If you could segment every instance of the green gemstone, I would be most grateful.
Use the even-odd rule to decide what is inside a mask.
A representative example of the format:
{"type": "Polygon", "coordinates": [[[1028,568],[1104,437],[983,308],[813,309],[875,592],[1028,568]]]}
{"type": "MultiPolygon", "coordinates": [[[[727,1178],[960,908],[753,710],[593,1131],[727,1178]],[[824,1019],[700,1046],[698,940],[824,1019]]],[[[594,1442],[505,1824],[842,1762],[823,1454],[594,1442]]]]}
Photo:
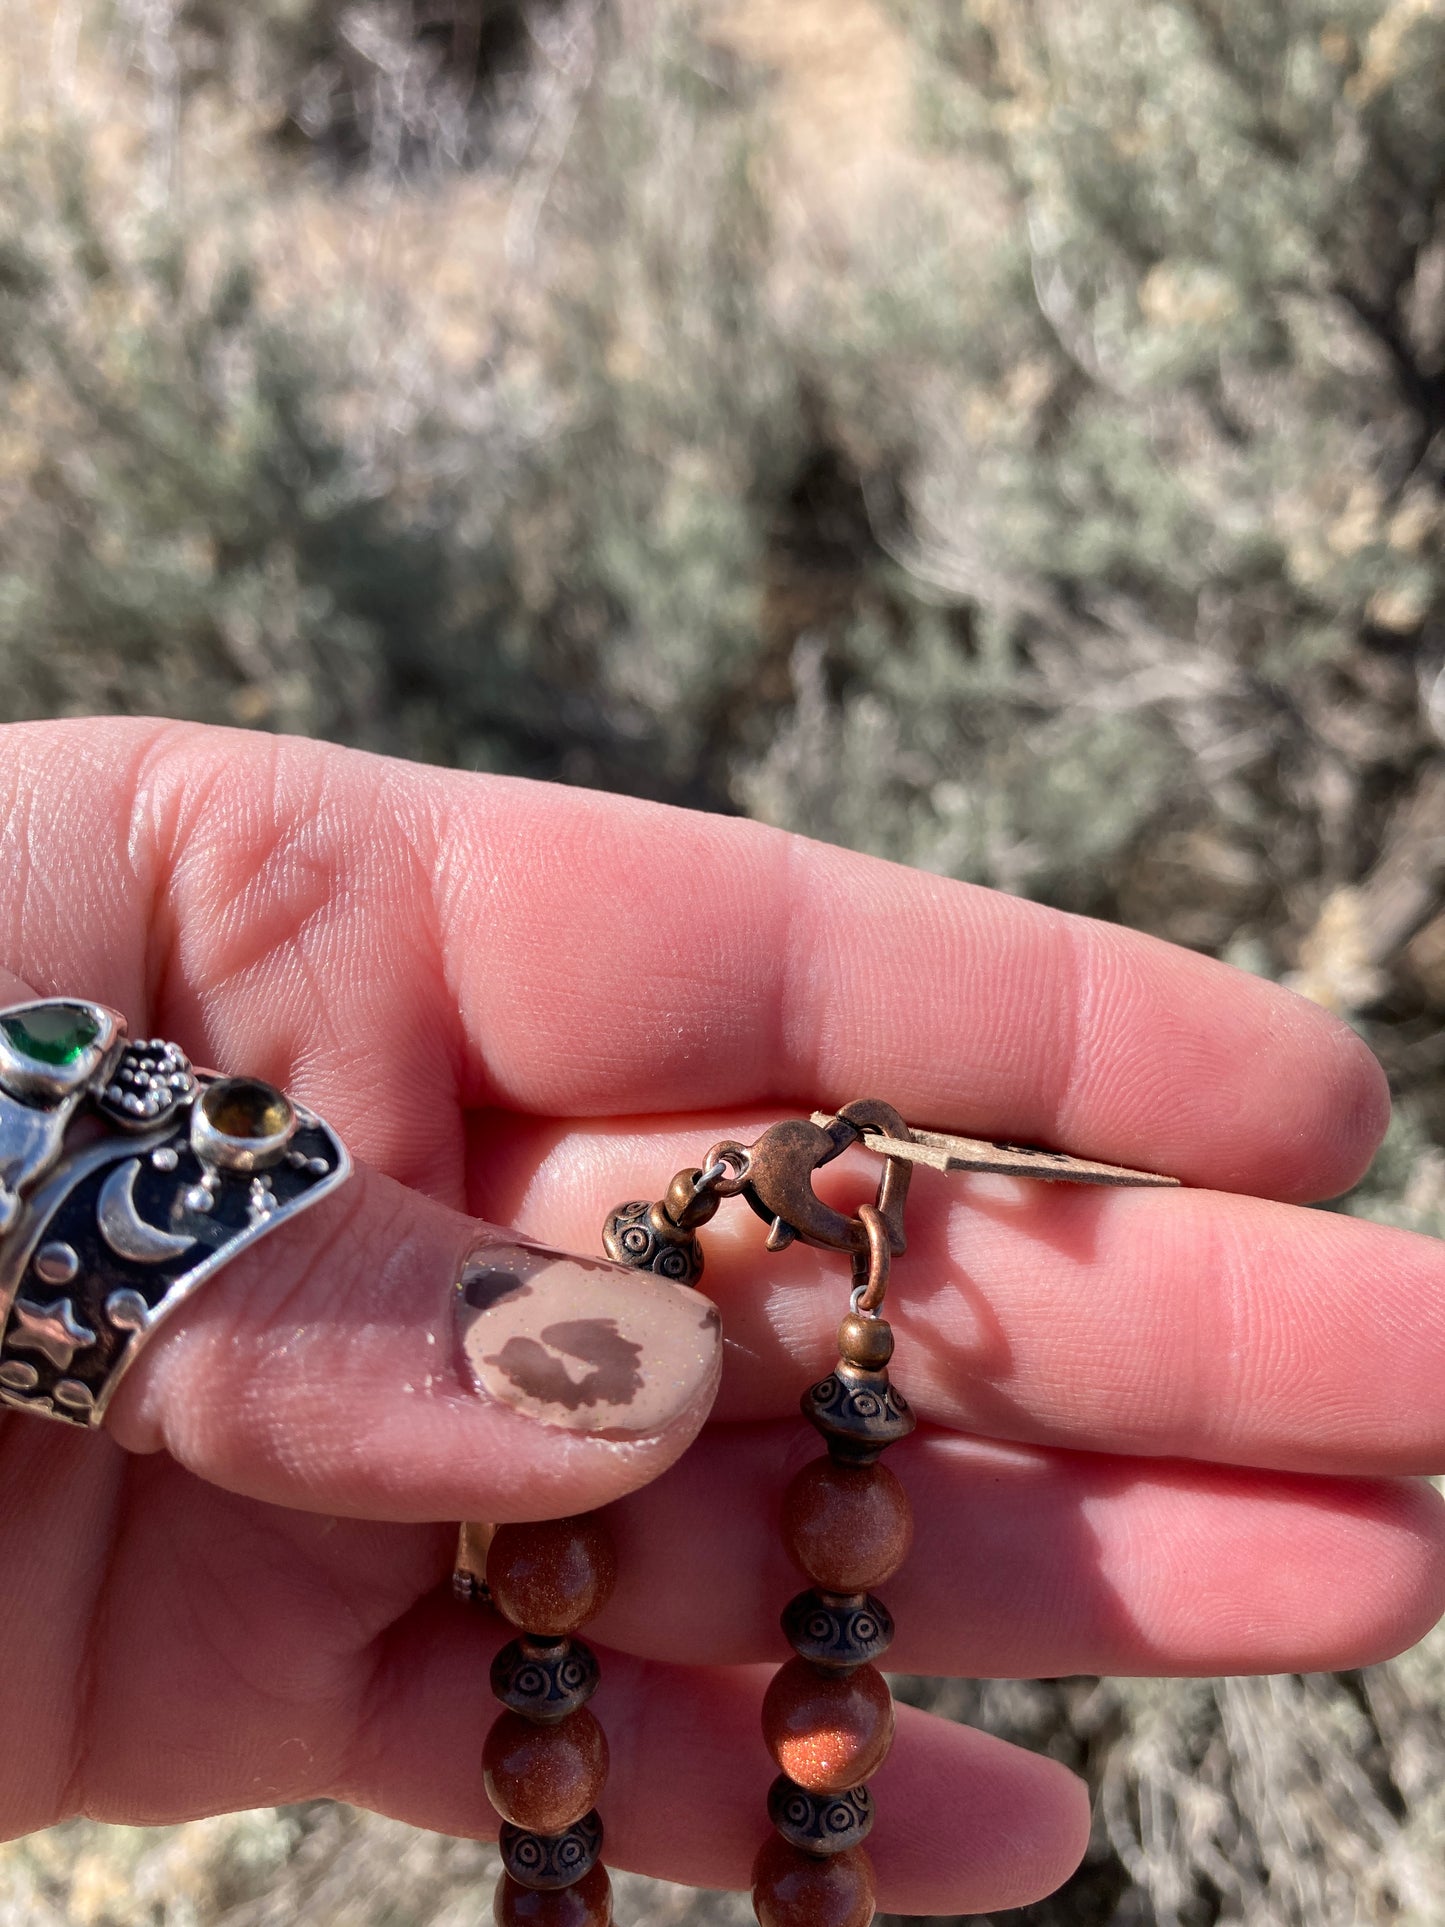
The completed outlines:
{"type": "Polygon", "coordinates": [[[16,1051],[36,1062],[58,1068],[73,1065],[96,1040],[100,1033],[100,1024],[87,1010],[73,1006],[54,1006],[34,1009],[23,1015],[13,1015],[0,1019],[0,1030],[16,1051]]]}

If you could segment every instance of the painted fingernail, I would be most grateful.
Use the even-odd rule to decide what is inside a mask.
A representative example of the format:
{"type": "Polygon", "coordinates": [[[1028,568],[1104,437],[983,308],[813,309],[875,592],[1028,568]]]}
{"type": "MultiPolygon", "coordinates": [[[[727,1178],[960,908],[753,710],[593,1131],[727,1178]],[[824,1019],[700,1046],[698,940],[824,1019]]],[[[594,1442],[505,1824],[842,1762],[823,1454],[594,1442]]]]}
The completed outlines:
{"type": "Polygon", "coordinates": [[[607,1439],[632,1440],[659,1436],[685,1416],[711,1405],[721,1371],[721,1327],[717,1309],[697,1292],[646,1270],[634,1270],[604,1259],[575,1256],[500,1234],[475,1246],[463,1264],[453,1300],[464,1369],[478,1390],[548,1425],[607,1439]]]}

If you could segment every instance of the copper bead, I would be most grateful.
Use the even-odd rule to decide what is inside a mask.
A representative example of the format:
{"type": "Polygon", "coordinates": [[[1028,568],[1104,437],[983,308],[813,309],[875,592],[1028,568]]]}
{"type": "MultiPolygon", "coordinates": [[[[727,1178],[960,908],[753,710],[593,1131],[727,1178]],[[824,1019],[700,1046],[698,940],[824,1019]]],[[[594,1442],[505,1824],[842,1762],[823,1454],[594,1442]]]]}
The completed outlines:
{"type": "Polygon", "coordinates": [[[780,1769],[796,1784],[812,1792],[840,1792],[858,1785],[875,1773],[888,1753],[894,1731],[894,1704],[886,1681],[874,1665],[864,1665],[847,1674],[822,1672],[807,1661],[796,1657],[781,1667],[770,1682],[761,1708],[764,1739],[780,1769]]]}
{"type": "Polygon", "coordinates": [[[678,1172],[671,1181],[663,1202],[663,1208],[668,1219],[679,1228],[691,1230],[710,1221],[717,1211],[721,1201],[718,1193],[710,1188],[700,1193],[694,1188],[702,1173],[700,1167],[691,1167],[678,1172]]]}
{"type": "Polygon", "coordinates": [[[824,1457],[805,1466],[788,1486],[783,1503],[783,1530],[788,1551],[814,1586],[828,1592],[846,1594],[865,1592],[889,1578],[904,1561],[912,1541],[912,1515],[907,1496],[895,1476],[882,1463],[863,1466],[839,1465],[824,1457]]]}
{"type": "Polygon", "coordinates": [[[755,1861],[753,1871],[753,1906],[761,1927],[869,1927],[876,1903],[873,1872],[867,1853],[859,1847],[824,1858],[805,1853],[775,1834],[764,1844],[755,1861]]]}
{"type": "Polygon", "coordinates": [[[497,1812],[514,1826],[539,1834],[558,1834],[583,1818],[595,1804],[608,1774],[608,1748],[603,1729],[585,1706],[553,1725],[537,1725],[514,1711],[503,1712],[494,1722],[484,1744],[482,1763],[487,1794],[497,1812]]]}
{"type": "Polygon", "coordinates": [[[552,1636],[569,1634],[595,1616],[609,1599],[616,1580],[616,1558],[610,1532],[597,1514],[589,1514],[547,1521],[499,1526],[486,1555],[486,1581],[498,1610],[515,1626],[533,1635],[552,1636]]]}
{"type": "Polygon", "coordinates": [[[611,1885],[605,1868],[599,1861],[580,1879],[565,1888],[545,1890],[528,1889],[506,1873],[499,1880],[494,1893],[493,1916],[496,1927],[609,1927],[612,1917],[611,1885]]]}
{"type": "Polygon", "coordinates": [[[870,1594],[838,1595],[811,1589],[791,1599],[781,1618],[782,1630],[796,1653],[824,1670],[844,1670],[880,1660],[894,1640],[894,1621],[882,1601],[870,1594]]]}
{"type": "Polygon", "coordinates": [[[888,1364],[894,1350],[894,1340],[891,1326],[881,1318],[852,1313],[843,1320],[839,1330],[839,1348],[841,1356],[847,1363],[869,1370],[880,1370],[888,1364]]]}

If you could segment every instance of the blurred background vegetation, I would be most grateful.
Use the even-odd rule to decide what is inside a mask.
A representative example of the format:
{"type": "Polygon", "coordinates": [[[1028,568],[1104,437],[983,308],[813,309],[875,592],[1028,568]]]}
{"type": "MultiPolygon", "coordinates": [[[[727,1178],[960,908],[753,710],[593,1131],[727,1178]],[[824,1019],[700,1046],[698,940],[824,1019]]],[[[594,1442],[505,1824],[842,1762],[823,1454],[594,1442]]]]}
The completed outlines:
{"type": "MultiPolygon", "coordinates": [[[[1391,1070],[1400,1114],[1376,1172],[1346,1208],[1445,1233],[1445,3],[1433,0],[449,0],[0,0],[0,716],[145,711],[313,733],[415,757],[615,788],[762,819],[1147,929],[1291,982],[1359,1024],[1391,1070]]],[[[1445,1924],[1445,1646],[1436,1639],[1395,1664],[1348,1676],[1195,1682],[903,1683],[901,1690],[1070,1760],[1097,1790],[1096,1843],[1077,1881],[1026,1917],[1049,1927],[1335,1927],[1445,1924]]],[[[490,1855],[324,1804],[143,1835],[77,1823],[0,1851],[0,1923],[445,1923],[479,1916],[490,1855]]],[[[741,1922],[743,1905],[625,1881],[621,1917],[741,1922]]]]}

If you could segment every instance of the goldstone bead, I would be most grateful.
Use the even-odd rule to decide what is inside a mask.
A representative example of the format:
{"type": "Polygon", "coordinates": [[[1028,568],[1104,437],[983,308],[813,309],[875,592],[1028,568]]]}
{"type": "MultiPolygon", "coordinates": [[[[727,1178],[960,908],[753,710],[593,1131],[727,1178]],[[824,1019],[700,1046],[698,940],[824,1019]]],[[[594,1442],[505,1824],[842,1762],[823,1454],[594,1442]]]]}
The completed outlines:
{"type": "Polygon", "coordinates": [[[599,1862],[577,1882],[559,1889],[529,1889],[505,1872],[497,1883],[493,1903],[493,1917],[497,1927],[609,1927],[612,1917],[611,1887],[605,1867],[599,1862]]]}
{"type": "Polygon", "coordinates": [[[483,1772],[487,1794],[497,1812],[514,1826],[538,1834],[557,1834],[573,1826],[594,1806],[606,1780],[609,1751],[603,1729],[585,1706],[554,1725],[539,1725],[510,1710],[501,1714],[488,1732],[483,1751],[483,1772]]]}
{"type": "Polygon", "coordinates": [[[887,1683],[876,1668],[868,1664],[848,1673],[823,1672],[804,1660],[795,1658],[782,1666],[771,1680],[762,1705],[763,1738],[782,1773],[809,1792],[842,1792],[868,1779],[880,1767],[891,1745],[895,1720],[894,1706],[887,1683]]]}
{"type": "Polygon", "coordinates": [[[602,1610],[616,1581],[616,1556],[609,1530],[596,1513],[561,1519],[499,1526],[487,1554],[486,1581],[497,1609],[514,1625],[532,1635],[556,1636],[572,1633],[602,1610]]]}
{"type": "Polygon", "coordinates": [[[761,1927],[869,1927],[876,1903],[873,1873],[867,1853],[861,1847],[826,1857],[807,1854],[776,1834],[765,1843],[755,1861],[753,1871],[753,1907],[761,1927]]]}
{"type": "Polygon", "coordinates": [[[846,1594],[865,1591],[889,1578],[901,1566],[912,1542],[912,1513],[904,1490],[890,1470],[881,1464],[863,1466],[839,1465],[824,1457],[805,1466],[788,1486],[783,1503],[783,1533],[789,1553],[814,1585],[825,1591],[846,1594]]]}

